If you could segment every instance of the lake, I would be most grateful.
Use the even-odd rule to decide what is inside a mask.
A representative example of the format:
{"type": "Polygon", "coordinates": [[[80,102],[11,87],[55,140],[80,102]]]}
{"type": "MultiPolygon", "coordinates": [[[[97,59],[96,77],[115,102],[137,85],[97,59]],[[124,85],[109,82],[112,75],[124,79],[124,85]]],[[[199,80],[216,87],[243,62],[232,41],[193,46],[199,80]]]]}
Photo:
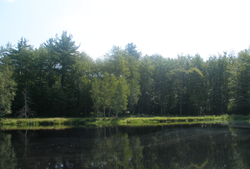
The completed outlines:
{"type": "Polygon", "coordinates": [[[136,168],[160,169],[171,168],[192,168],[196,169],[209,168],[250,168],[250,125],[247,123],[235,123],[233,124],[212,124],[178,125],[148,126],[132,127],[127,126],[99,127],[76,127],[68,129],[56,130],[31,129],[25,130],[7,130],[2,128],[0,132],[0,168],[6,169],[10,168],[27,169],[25,168],[48,169],[99,168],[115,168],[119,169],[136,168]]]}

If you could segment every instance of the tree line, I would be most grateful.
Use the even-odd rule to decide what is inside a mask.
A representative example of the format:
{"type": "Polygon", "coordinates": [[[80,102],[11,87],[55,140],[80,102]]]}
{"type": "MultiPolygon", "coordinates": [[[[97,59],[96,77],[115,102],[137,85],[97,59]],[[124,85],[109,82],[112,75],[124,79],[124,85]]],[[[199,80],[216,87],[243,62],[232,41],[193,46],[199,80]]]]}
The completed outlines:
{"type": "Polygon", "coordinates": [[[101,59],[93,60],[87,53],[78,51],[79,48],[72,39],[72,35],[68,35],[65,30],[61,36],[56,35],[55,38],[50,38],[38,48],[34,48],[25,38],[21,38],[16,47],[8,44],[0,49],[0,112],[1,116],[12,113],[10,116],[15,116],[18,111],[24,107],[24,99],[28,99],[29,108],[39,117],[80,117],[101,116],[136,115],[178,115],[189,116],[194,115],[249,114],[250,102],[250,49],[245,49],[236,54],[232,52],[215,55],[204,61],[198,53],[194,56],[186,55],[178,55],[176,59],[166,58],[158,54],[142,56],[141,52],[138,51],[135,44],[131,43],[127,44],[124,49],[114,45],[109,52],[101,59]],[[27,97],[23,97],[26,91],[27,97]]]}

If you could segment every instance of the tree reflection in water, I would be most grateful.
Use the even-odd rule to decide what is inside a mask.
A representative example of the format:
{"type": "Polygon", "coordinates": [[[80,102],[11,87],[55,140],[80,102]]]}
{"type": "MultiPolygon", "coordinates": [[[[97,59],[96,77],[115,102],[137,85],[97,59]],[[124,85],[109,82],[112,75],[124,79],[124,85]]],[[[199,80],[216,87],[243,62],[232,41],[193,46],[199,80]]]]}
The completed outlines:
{"type": "MultiPolygon", "coordinates": [[[[143,167],[142,158],[142,151],[143,147],[140,144],[140,142],[139,137],[135,136],[131,137],[129,140],[128,135],[129,134],[116,132],[117,133],[113,134],[112,133],[109,127],[109,129],[110,137],[106,137],[106,127],[104,127],[104,138],[100,137],[97,137],[96,141],[92,151],[93,157],[94,158],[91,164],[92,167],[97,167],[116,168],[121,168],[119,167],[128,168],[134,168],[131,166],[136,166],[136,168],[145,168],[143,167]]],[[[116,126],[116,131],[118,131],[118,129],[116,126]]]]}
{"type": "Polygon", "coordinates": [[[1,157],[1,167],[4,168],[64,168],[146,168],[150,169],[165,168],[194,168],[198,169],[205,168],[250,168],[249,155],[250,157],[250,145],[249,147],[250,135],[249,124],[245,124],[244,128],[235,126],[219,125],[204,125],[176,126],[138,127],[111,127],[85,128],[77,128],[65,130],[41,130],[5,131],[0,133],[1,157]]]}
{"type": "Polygon", "coordinates": [[[16,154],[13,147],[11,140],[12,135],[10,134],[6,134],[0,131],[0,168],[5,169],[12,169],[16,168],[17,164],[17,161],[16,154]]]}

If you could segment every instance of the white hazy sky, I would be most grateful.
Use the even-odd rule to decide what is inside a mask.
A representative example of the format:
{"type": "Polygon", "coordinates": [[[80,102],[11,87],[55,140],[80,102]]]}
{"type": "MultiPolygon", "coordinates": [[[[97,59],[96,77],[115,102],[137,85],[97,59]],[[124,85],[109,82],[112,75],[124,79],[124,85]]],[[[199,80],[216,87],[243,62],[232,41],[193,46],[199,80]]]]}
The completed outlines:
{"type": "Polygon", "coordinates": [[[211,55],[233,50],[238,51],[249,47],[250,43],[250,30],[249,15],[250,0],[244,0],[158,0],[153,0],[149,1],[145,0],[0,0],[0,46],[4,46],[9,42],[16,45],[18,41],[22,37],[27,38],[30,44],[36,48],[50,38],[61,34],[64,30],[73,35],[73,39],[77,44],[81,43],[80,49],[86,52],[94,59],[103,55],[109,51],[113,45],[124,47],[127,43],[133,43],[137,45],[137,49],[144,54],[160,54],[164,57],[169,57],[174,58],[180,53],[193,55],[199,53],[205,60],[211,55]]]}

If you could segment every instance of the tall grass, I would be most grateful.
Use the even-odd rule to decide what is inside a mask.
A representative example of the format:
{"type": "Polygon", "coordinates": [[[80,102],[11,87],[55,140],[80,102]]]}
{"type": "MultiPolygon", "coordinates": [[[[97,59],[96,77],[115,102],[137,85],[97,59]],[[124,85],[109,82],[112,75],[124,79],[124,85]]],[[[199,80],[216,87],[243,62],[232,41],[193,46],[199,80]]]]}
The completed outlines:
{"type": "Polygon", "coordinates": [[[219,122],[242,121],[246,121],[250,122],[250,115],[246,116],[240,115],[221,115],[219,116],[197,116],[175,117],[158,117],[160,116],[152,117],[120,117],[116,118],[114,117],[110,118],[106,117],[105,120],[103,117],[95,118],[32,118],[28,119],[28,123],[26,120],[27,119],[13,118],[4,119],[0,122],[2,126],[3,125],[26,126],[52,126],[54,125],[59,126],[63,125],[64,126],[75,125],[73,126],[84,125],[86,126],[91,125],[145,125],[168,124],[186,124],[215,122],[219,122]]]}

